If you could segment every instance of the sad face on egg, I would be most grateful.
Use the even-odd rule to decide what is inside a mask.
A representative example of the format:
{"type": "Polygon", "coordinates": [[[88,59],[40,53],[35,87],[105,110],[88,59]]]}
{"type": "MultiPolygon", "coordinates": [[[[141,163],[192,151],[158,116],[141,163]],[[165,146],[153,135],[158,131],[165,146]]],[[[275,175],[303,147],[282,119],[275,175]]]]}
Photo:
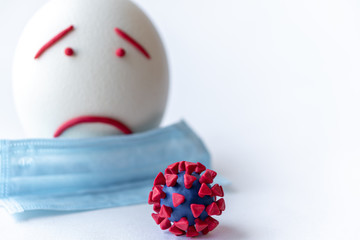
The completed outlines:
{"type": "Polygon", "coordinates": [[[145,131],[157,127],[161,121],[167,102],[169,74],[165,51],[158,33],[149,19],[140,9],[128,0],[53,0],[37,12],[27,25],[19,42],[15,57],[13,71],[13,86],[16,105],[21,122],[29,137],[92,137],[145,131]]]}

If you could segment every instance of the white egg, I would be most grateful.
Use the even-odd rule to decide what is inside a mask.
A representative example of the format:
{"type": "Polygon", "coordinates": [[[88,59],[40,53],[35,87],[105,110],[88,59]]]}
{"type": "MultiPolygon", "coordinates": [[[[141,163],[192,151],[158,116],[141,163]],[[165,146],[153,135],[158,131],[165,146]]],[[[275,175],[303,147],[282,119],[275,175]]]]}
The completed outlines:
{"type": "Polygon", "coordinates": [[[49,138],[54,136],[69,137],[89,137],[122,134],[128,130],[139,132],[155,128],[160,124],[167,102],[169,80],[168,65],[163,44],[155,28],[147,16],[134,4],[127,0],[53,0],[47,4],[34,15],[25,28],[17,47],[13,68],[13,86],[16,105],[21,122],[29,137],[38,138],[49,138]]]}

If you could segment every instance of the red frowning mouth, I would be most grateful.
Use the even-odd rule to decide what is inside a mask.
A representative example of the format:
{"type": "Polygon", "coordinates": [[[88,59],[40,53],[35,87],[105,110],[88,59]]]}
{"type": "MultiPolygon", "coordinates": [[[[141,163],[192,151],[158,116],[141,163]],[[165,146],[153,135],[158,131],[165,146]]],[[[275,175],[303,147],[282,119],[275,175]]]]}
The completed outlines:
{"type": "Polygon", "coordinates": [[[123,123],[118,120],[109,117],[95,116],[81,116],[69,120],[60,125],[60,126],[56,131],[54,134],[54,138],[58,138],[59,137],[68,129],[72,127],[80,124],[89,123],[100,123],[107,124],[113,126],[118,129],[125,134],[132,134],[132,130],[127,126],[123,123]]]}

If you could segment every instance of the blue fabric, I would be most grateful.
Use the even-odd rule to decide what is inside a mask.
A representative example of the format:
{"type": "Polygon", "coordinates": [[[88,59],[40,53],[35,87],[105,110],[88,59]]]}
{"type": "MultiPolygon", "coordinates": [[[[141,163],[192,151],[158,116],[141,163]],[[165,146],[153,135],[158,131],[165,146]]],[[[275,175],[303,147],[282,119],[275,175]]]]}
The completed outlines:
{"type": "Polygon", "coordinates": [[[172,163],[180,161],[200,162],[210,168],[210,156],[205,146],[198,136],[193,132],[184,121],[171,126],[133,135],[86,139],[54,139],[4,140],[0,141],[0,206],[7,209],[9,213],[16,213],[33,210],[49,210],[68,211],[96,209],[142,203],[146,202],[154,179],[158,173],[172,163]]]}

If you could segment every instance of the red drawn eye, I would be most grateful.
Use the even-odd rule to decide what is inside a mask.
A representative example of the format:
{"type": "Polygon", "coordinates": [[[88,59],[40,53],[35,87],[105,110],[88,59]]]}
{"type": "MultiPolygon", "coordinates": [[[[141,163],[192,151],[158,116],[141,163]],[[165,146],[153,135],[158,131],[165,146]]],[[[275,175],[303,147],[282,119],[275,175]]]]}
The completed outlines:
{"type": "Polygon", "coordinates": [[[124,57],[126,55],[126,51],[122,48],[120,48],[116,50],[116,55],[120,58],[124,57]]]}
{"type": "Polygon", "coordinates": [[[66,48],[64,51],[65,55],[69,56],[73,56],[74,54],[74,50],[71,48],[66,48]]]}

